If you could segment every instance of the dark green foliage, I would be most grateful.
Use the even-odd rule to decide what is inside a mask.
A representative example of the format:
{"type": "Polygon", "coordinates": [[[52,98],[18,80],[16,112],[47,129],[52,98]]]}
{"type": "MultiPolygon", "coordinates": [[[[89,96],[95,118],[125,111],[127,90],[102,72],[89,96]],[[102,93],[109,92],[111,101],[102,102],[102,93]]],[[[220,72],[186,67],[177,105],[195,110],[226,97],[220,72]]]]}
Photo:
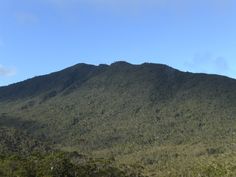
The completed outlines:
{"type": "Polygon", "coordinates": [[[67,155],[63,153],[55,153],[51,154],[44,155],[36,154],[26,157],[14,156],[1,156],[0,161],[0,173],[1,177],[143,177],[139,170],[132,167],[122,166],[124,167],[116,167],[112,162],[104,160],[103,161],[99,160],[87,160],[76,164],[71,162],[67,155]]]}
{"type": "Polygon", "coordinates": [[[47,145],[46,144],[39,141],[34,138],[26,133],[22,131],[11,128],[0,127],[0,154],[18,154],[25,155],[30,154],[33,152],[46,152],[44,153],[51,151],[51,148],[47,145]]]}
{"type": "MultiPolygon", "coordinates": [[[[16,148],[20,152],[42,147],[37,142],[47,141],[55,148],[67,151],[76,151],[90,154],[96,157],[115,157],[117,164],[123,163],[132,164],[144,164],[148,175],[152,170],[154,175],[168,176],[169,172],[173,176],[180,176],[186,171],[190,173],[202,158],[206,159],[205,169],[201,166],[196,170],[205,173],[214,174],[210,162],[215,161],[219,164],[225,164],[229,158],[228,154],[235,153],[236,133],[236,80],[221,76],[201,74],[184,73],[164,65],[150,64],[134,65],[124,62],[117,62],[109,66],[105,65],[96,66],[80,64],[52,74],[38,77],[6,87],[0,88],[0,127],[15,129],[20,132],[26,133],[25,140],[29,142],[28,136],[36,140],[27,144],[19,138],[10,138],[10,144],[3,135],[0,141],[2,149],[14,152],[16,148]]],[[[221,169],[223,177],[225,166],[217,165],[216,169],[221,169]]],[[[59,161],[58,165],[64,166],[65,161],[59,161]]],[[[58,173],[67,173],[62,167],[58,173]]],[[[227,170],[235,171],[232,164],[227,170]]],[[[68,165],[69,169],[74,167],[68,165]]]]}

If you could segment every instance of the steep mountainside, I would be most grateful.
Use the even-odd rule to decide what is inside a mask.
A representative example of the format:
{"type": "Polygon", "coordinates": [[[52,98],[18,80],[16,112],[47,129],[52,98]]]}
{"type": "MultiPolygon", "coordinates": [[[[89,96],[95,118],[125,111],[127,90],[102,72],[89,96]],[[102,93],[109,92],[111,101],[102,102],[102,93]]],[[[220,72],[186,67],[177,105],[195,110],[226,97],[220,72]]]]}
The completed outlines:
{"type": "Polygon", "coordinates": [[[115,156],[119,162],[134,163],[141,162],[148,167],[149,172],[154,169],[164,173],[166,165],[179,170],[182,163],[189,165],[188,160],[195,161],[204,160],[205,156],[213,160],[223,154],[233,153],[235,149],[236,117],[236,80],[216,75],[196,74],[182,72],[164,65],[146,63],[141,65],[134,65],[124,62],[117,62],[110,65],[102,65],[96,66],[83,64],[79,64],[61,71],[44,76],[38,77],[5,87],[0,88],[0,123],[6,127],[10,127],[19,130],[23,130],[38,139],[45,139],[55,143],[55,147],[70,151],[77,150],[99,156],[105,155],[110,156],[115,156]]]}

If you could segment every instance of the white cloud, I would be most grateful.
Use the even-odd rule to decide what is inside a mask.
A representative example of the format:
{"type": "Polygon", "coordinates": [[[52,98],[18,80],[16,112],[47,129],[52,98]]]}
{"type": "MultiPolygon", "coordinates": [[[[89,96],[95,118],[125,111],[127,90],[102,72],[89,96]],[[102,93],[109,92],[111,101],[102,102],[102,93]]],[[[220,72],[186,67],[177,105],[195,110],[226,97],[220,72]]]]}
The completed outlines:
{"type": "Polygon", "coordinates": [[[16,70],[12,68],[7,68],[1,65],[0,66],[0,77],[5,77],[14,76],[16,74],[16,70]]]}

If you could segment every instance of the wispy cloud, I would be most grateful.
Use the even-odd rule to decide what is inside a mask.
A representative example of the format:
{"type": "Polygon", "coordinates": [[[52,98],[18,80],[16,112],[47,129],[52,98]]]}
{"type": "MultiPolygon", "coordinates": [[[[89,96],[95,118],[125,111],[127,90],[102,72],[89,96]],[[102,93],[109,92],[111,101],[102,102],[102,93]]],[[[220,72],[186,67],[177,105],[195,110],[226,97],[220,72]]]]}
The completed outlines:
{"type": "Polygon", "coordinates": [[[218,71],[218,72],[223,74],[229,71],[230,69],[229,65],[226,59],[222,57],[219,57],[214,60],[216,71],[218,71]]]}
{"type": "Polygon", "coordinates": [[[74,5],[80,3],[84,3],[94,5],[110,7],[127,7],[131,8],[139,6],[139,7],[144,8],[148,6],[155,7],[171,7],[183,9],[184,8],[189,8],[190,6],[194,7],[199,6],[206,6],[220,8],[230,7],[230,5],[235,1],[233,0],[43,0],[41,1],[49,2],[56,5],[61,6],[74,5]]]}
{"type": "Polygon", "coordinates": [[[16,14],[16,18],[17,22],[24,25],[24,24],[28,25],[26,24],[34,24],[38,22],[39,20],[37,16],[35,14],[27,12],[20,12],[16,14]]]}
{"type": "Polygon", "coordinates": [[[4,44],[3,40],[0,39],[0,48],[4,46],[4,44]]]}
{"type": "Polygon", "coordinates": [[[213,73],[225,75],[229,73],[230,69],[230,67],[227,61],[228,60],[223,57],[219,56],[220,57],[214,57],[211,53],[207,52],[204,53],[196,54],[192,60],[188,62],[185,63],[185,68],[186,66],[187,70],[196,72],[213,73]]]}
{"type": "Polygon", "coordinates": [[[8,68],[1,65],[0,66],[0,77],[7,77],[14,76],[16,74],[16,70],[12,68],[8,68]]]}

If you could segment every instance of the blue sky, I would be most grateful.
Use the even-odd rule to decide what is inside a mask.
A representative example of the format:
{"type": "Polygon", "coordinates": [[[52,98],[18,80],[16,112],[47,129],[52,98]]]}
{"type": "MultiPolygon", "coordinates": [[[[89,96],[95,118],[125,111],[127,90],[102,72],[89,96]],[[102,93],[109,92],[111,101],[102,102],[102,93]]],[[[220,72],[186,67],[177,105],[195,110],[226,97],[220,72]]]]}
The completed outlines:
{"type": "Polygon", "coordinates": [[[163,63],[184,71],[214,73],[236,78],[236,4],[235,0],[19,0],[0,0],[0,85],[5,85],[26,79],[31,77],[48,73],[59,70],[77,63],[85,63],[96,64],[105,63],[109,64],[118,60],[124,60],[136,64],[146,62],[163,63]]]}

